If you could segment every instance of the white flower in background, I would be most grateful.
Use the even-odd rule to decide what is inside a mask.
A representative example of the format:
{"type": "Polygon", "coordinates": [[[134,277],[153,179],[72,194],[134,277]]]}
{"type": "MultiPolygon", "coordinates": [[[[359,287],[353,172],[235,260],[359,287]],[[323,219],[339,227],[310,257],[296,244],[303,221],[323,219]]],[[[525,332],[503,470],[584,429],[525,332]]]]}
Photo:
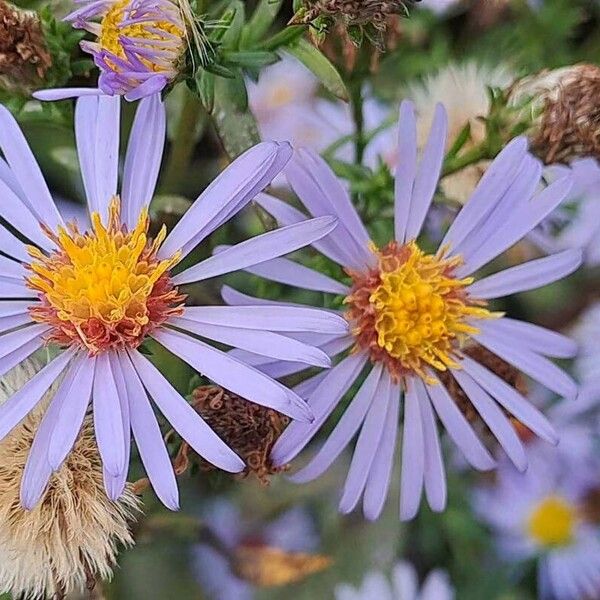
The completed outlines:
{"type": "Polygon", "coordinates": [[[429,574],[419,590],[417,575],[415,568],[405,561],[401,561],[393,569],[391,581],[381,572],[369,572],[358,589],[346,584],[341,584],[336,587],[335,594],[335,600],[452,600],[454,596],[454,591],[446,574],[439,570],[434,571],[429,574]]]}
{"type": "Polygon", "coordinates": [[[474,493],[475,512],[496,532],[500,555],[508,562],[522,562],[533,558],[538,560],[538,586],[540,598],[550,598],[558,600],[580,600],[600,597],[600,529],[593,516],[591,502],[598,490],[598,470],[581,469],[586,457],[578,455],[569,463],[569,453],[560,453],[560,446],[556,453],[532,451],[529,456],[530,465],[526,474],[519,474],[507,461],[500,467],[494,484],[482,486],[474,493]]]}
{"type": "Polygon", "coordinates": [[[422,0],[418,6],[422,8],[427,9],[439,15],[445,13],[463,3],[461,0],[422,0]]]}
{"type": "MultiPolygon", "coordinates": [[[[354,128],[348,105],[344,103],[328,101],[318,96],[319,83],[316,77],[298,61],[291,57],[284,57],[281,61],[262,70],[258,82],[248,81],[249,105],[257,120],[262,140],[289,141],[294,146],[308,147],[320,153],[339,139],[352,133],[354,128]]],[[[347,144],[337,156],[351,161],[353,157],[352,144],[347,144]]],[[[275,184],[284,184],[280,177],[275,184]]]]}
{"type": "MultiPolygon", "coordinates": [[[[417,142],[419,149],[423,149],[433,120],[437,104],[441,102],[445,105],[448,116],[448,134],[446,150],[451,147],[467,123],[471,126],[471,139],[465,144],[465,150],[480,143],[485,138],[485,127],[480,118],[487,115],[490,107],[487,87],[506,87],[513,79],[508,69],[502,66],[493,68],[471,62],[460,65],[451,64],[423,80],[409,84],[402,95],[414,102],[417,115],[417,142]]],[[[463,204],[470,195],[489,164],[485,161],[468,167],[441,180],[441,188],[449,198],[463,204]]],[[[395,168],[396,161],[397,131],[392,127],[378,134],[369,145],[365,154],[365,163],[370,166],[376,164],[378,155],[391,168],[395,168]]],[[[371,131],[389,118],[389,112],[379,104],[372,102],[365,106],[365,121],[371,131]]]]}

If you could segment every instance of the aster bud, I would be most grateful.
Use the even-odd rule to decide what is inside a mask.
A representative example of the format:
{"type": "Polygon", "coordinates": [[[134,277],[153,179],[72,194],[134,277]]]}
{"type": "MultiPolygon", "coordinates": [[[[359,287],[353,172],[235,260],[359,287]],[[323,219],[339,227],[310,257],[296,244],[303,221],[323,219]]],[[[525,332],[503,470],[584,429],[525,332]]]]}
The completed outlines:
{"type": "Polygon", "coordinates": [[[33,11],[24,10],[6,2],[0,0],[0,87],[8,91],[27,92],[39,86],[44,81],[46,73],[53,63],[46,43],[40,18],[38,14],[33,11]]]}
{"type": "Polygon", "coordinates": [[[590,64],[580,64],[553,70],[545,70],[535,75],[524,78],[516,82],[509,91],[509,101],[514,104],[522,105],[529,113],[533,123],[529,132],[534,152],[547,164],[562,162],[569,163],[573,158],[588,156],[600,158],[600,107],[598,100],[600,93],[600,67],[590,64]]]}
{"type": "MultiPolygon", "coordinates": [[[[288,418],[274,410],[250,402],[218,386],[210,385],[196,388],[193,393],[192,405],[207,423],[246,463],[245,475],[254,474],[262,484],[268,484],[268,476],[286,469],[273,466],[270,460],[271,449],[289,422],[288,418]]],[[[189,447],[184,441],[175,460],[175,471],[180,473],[186,470],[189,465],[189,447]]],[[[202,468],[213,469],[212,465],[200,459],[202,468]]]]}
{"type": "MultiPolygon", "coordinates": [[[[97,580],[109,578],[115,563],[118,547],[134,544],[128,524],[139,509],[139,501],[128,487],[117,503],[110,501],[104,490],[102,464],[94,437],[92,417],[87,416],[74,447],[61,467],[54,473],[40,502],[31,511],[21,507],[20,488],[25,466],[35,435],[38,431],[48,403],[58,387],[57,382],[50,389],[40,404],[14,429],[0,443],[0,593],[11,593],[13,597],[60,598],[73,591],[81,591],[92,588],[97,580]]],[[[35,375],[42,365],[37,361],[29,359],[17,366],[0,381],[0,405],[35,375]]]]}

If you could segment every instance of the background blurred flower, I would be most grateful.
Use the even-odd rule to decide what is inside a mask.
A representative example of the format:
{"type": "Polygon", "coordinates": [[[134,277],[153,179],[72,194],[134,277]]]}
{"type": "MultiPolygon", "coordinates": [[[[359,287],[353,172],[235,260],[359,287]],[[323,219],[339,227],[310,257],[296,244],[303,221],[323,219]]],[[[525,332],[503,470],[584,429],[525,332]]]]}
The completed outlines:
{"type": "Polygon", "coordinates": [[[207,508],[203,516],[214,543],[200,543],[194,551],[195,573],[209,600],[228,600],[232,599],[249,600],[255,597],[255,592],[261,588],[277,586],[299,581],[330,566],[332,561],[327,557],[316,553],[319,546],[319,537],[313,520],[307,512],[300,507],[289,510],[267,524],[254,521],[227,500],[215,500],[207,508]]]}
{"type": "MultiPolygon", "coordinates": [[[[16,597],[55,598],[71,592],[93,587],[97,579],[110,579],[118,550],[134,543],[128,524],[140,508],[140,503],[128,486],[117,502],[110,501],[104,492],[102,464],[94,438],[92,418],[87,416],[67,459],[53,474],[39,504],[32,510],[23,510],[20,500],[20,483],[29,454],[33,447],[35,434],[40,427],[45,410],[58,388],[57,382],[51,386],[38,406],[0,442],[0,590],[16,597]]],[[[41,370],[42,364],[38,359],[28,359],[10,371],[0,381],[0,407],[4,404],[41,370]]]]}
{"type": "Polygon", "coordinates": [[[597,468],[595,481],[589,479],[590,472],[582,473],[580,461],[586,457],[570,455],[576,461],[557,461],[553,453],[537,453],[530,456],[530,465],[527,473],[519,474],[506,463],[498,470],[495,483],[481,486],[474,495],[474,505],[482,520],[490,525],[498,537],[499,550],[506,561],[522,561],[534,556],[538,561],[538,584],[540,597],[562,600],[576,600],[599,597],[600,591],[600,529],[597,522],[590,522],[586,507],[588,494],[598,487],[597,468]]]}
{"type": "Polygon", "coordinates": [[[393,568],[391,583],[381,572],[372,572],[366,575],[360,588],[356,589],[347,584],[340,584],[336,590],[336,600],[452,600],[454,596],[454,591],[446,574],[441,571],[433,571],[426,578],[420,590],[418,584],[417,574],[415,568],[407,562],[400,562],[393,568]]]}

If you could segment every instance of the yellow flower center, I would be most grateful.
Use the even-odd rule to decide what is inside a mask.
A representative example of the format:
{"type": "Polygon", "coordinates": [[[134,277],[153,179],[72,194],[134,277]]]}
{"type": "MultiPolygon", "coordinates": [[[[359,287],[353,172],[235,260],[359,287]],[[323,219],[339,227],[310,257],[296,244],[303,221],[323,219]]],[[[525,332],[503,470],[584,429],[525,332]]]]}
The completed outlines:
{"type": "MultiPolygon", "coordinates": [[[[136,11],[130,9],[130,0],[120,0],[112,5],[106,13],[101,22],[101,29],[98,39],[101,48],[124,60],[126,55],[121,41],[121,37],[134,38],[139,46],[161,51],[170,50],[175,46],[177,55],[180,52],[185,35],[184,25],[177,25],[169,20],[157,18],[153,20],[147,17],[143,22],[123,25],[123,21],[136,18],[136,11]],[[167,46],[161,47],[150,44],[144,45],[143,40],[150,42],[168,42],[167,46]],[[171,36],[176,36],[176,40],[171,36]]],[[[164,71],[164,67],[146,58],[140,58],[145,66],[156,72],[164,71]]],[[[177,15],[177,8],[173,3],[173,10],[169,14],[177,15]]]]}
{"type": "Polygon", "coordinates": [[[573,538],[576,521],[576,511],[572,504],[563,498],[558,496],[550,496],[542,501],[531,514],[527,524],[527,529],[530,536],[540,545],[548,547],[563,546],[569,544],[573,538]]]}
{"type": "Polygon", "coordinates": [[[53,325],[52,340],[62,344],[78,343],[94,354],[111,348],[126,346],[135,347],[141,343],[146,335],[172,315],[179,312],[183,298],[171,284],[168,271],[178,261],[178,255],[163,261],[157,259],[156,254],[166,234],[164,227],[154,241],[149,241],[147,235],[149,224],[148,211],[143,211],[135,228],[129,232],[120,224],[119,200],[115,197],[111,204],[108,226],[103,226],[99,213],[92,213],[92,229],[82,235],[73,224],[68,229],[60,228],[56,236],[50,235],[59,248],[48,257],[36,248],[30,248],[30,253],[34,259],[29,267],[33,274],[28,278],[28,286],[39,292],[41,303],[30,308],[33,319],[53,325]]]}
{"type": "Polygon", "coordinates": [[[472,278],[457,279],[453,274],[462,261],[460,257],[446,258],[444,250],[434,255],[424,253],[414,241],[402,246],[392,243],[378,253],[378,267],[367,274],[353,275],[354,287],[346,301],[350,306],[348,317],[354,325],[359,346],[370,350],[372,359],[384,361],[396,379],[413,372],[430,382],[424,370],[429,366],[444,372],[449,367],[458,368],[457,353],[468,337],[480,331],[471,322],[477,319],[490,318],[495,316],[467,295],[466,287],[472,283],[472,278]]]}

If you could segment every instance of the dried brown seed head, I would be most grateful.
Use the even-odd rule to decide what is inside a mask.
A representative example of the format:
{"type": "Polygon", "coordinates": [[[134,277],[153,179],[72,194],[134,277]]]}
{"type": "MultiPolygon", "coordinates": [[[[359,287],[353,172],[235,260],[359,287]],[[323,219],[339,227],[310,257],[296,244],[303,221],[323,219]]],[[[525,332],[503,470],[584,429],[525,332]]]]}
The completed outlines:
{"type": "MultiPolygon", "coordinates": [[[[55,391],[55,385],[36,409],[0,443],[0,592],[10,592],[15,597],[46,599],[89,588],[96,580],[110,578],[119,546],[129,546],[134,544],[128,524],[139,509],[139,501],[128,488],[118,502],[109,501],[104,489],[102,464],[96,445],[91,417],[87,417],[73,449],[59,470],[52,476],[48,487],[39,504],[31,511],[24,510],[20,503],[20,484],[25,464],[34,438],[50,397],[55,391]]],[[[7,374],[0,382],[0,405],[39,370],[41,364],[32,360],[27,360],[7,374]]]]}

